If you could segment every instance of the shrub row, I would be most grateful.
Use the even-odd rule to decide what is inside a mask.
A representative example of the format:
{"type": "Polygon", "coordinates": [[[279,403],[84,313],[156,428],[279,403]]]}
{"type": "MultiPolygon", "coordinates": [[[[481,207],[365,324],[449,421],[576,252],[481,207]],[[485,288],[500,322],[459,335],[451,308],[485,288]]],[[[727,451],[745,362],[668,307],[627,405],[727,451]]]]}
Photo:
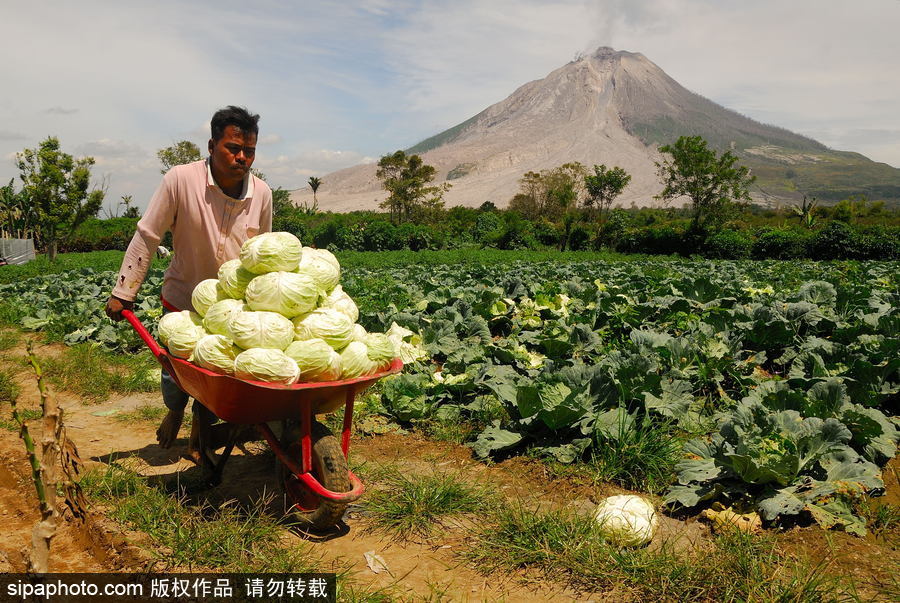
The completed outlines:
{"type": "MultiPolygon", "coordinates": [[[[511,250],[561,248],[564,242],[567,250],[610,249],[625,253],[698,255],[724,259],[795,259],[806,258],[818,260],[847,259],[900,259],[900,227],[855,227],[835,220],[818,230],[811,231],[798,228],[761,228],[750,230],[723,230],[708,236],[691,232],[686,221],[675,221],[662,225],[631,227],[614,219],[607,221],[601,229],[579,221],[568,228],[544,220],[531,222],[512,212],[466,210],[450,216],[439,225],[393,224],[377,213],[302,215],[298,212],[285,216],[275,216],[273,230],[294,232],[304,243],[309,242],[320,248],[347,251],[435,250],[477,246],[511,250]]],[[[137,220],[132,218],[114,218],[106,220],[92,219],[82,224],[73,236],[59,247],[61,252],[80,252],[102,250],[124,250],[132,237],[137,220]]]]}

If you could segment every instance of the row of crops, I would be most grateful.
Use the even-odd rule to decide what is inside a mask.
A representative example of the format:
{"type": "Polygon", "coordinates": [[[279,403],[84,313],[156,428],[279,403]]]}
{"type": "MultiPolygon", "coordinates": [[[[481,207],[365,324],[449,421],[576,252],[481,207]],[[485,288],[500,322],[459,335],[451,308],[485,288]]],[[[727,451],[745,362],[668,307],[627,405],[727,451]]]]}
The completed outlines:
{"type": "MultiPolygon", "coordinates": [[[[741,510],[755,510],[770,523],[809,517],[823,525],[862,534],[866,527],[856,511],[860,498],[883,490],[881,468],[897,452],[900,374],[900,264],[893,262],[850,263],[720,262],[683,260],[659,262],[524,263],[509,265],[416,266],[345,269],[342,279],[345,289],[360,305],[360,322],[370,330],[385,331],[394,323],[409,330],[406,372],[383,383],[383,409],[402,422],[441,420],[480,424],[469,444],[477,456],[494,458],[527,452],[569,463],[581,462],[637,429],[658,429],[685,443],[674,481],[661,491],[671,508],[697,509],[717,501],[741,510]]],[[[45,330],[72,343],[91,340],[128,351],[139,347],[129,328],[109,324],[100,308],[115,274],[84,270],[0,286],[0,299],[17,301],[3,306],[1,318],[18,320],[26,328],[45,330]]],[[[137,314],[150,323],[159,313],[160,273],[153,272],[137,314]]]]}

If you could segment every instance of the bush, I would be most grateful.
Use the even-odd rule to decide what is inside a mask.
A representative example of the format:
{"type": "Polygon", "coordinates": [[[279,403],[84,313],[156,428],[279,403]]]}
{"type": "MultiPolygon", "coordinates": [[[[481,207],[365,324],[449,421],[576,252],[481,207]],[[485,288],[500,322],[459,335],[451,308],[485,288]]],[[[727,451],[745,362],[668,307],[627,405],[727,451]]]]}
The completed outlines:
{"type": "Polygon", "coordinates": [[[377,220],[368,224],[363,232],[363,245],[365,250],[372,251],[398,250],[404,248],[405,242],[398,230],[393,224],[382,220],[377,220]]]}
{"type": "Polygon", "coordinates": [[[335,230],[335,235],[334,240],[331,245],[337,250],[354,251],[364,251],[363,230],[361,226],[357,224],[340,224],[335,230]]]}
{"type": "Polygon", "coordinates": [[[517,249],[533,249],[537,247],[537,242],[531,233],[531,222],[522,218],[517,212],[507,212],[504,217],[506,222],[504,231],[497,244],[500,249],[514,250],[517,249]]]}
{"type": "Polygon", "coordinates": [[[404,223],[397,228],[398,237],[404,242],[405,247],[413,251],[429,249],[441,249],[442,239],[436,231],[425,225],[417,225],[410,223],[404,223]]]}
{"type": "Polygon", "coordinates": [[[557,227],[552,223],[543,219],[532,223],[532,235],[539,244],[552,247],[556,245],[559,239],[559,233],[557,227]]]}
{"type": "Polygon", "coordinates": [[[58,249],[59,253],[72,252],[83,252],[109,250],[125,250],[133,237],[139,218],[129,218],[120,217],[116,218],[102,219],[92,218],[88,219],[79,226],[68,240],[60,243],[58,249]]]}
{"type": "Polygon", "coordinates": [[[686,245],[685,231],[669,226],[658,226],[627,230],[622,236],[619,251],[630,253],[661,254],[674,254],[678,253],[689,254],[695,251],[691,245],[686,245]]]}
{"type": "Polygon", "coordinates": [[[779,259],[783,260],[804,258],[807,254],[807,248],[811,235],[807,232],[791,229],[763,229],[758,232],[751,250],[751,256],[756,259],[779,259]]]}
{"type": "Polygon", "coordinates": [[[854,246],[855,257],[864,260],[889,260],[900,259],[900,228],[887,228],[879,226],[873,226],[857,234],[854,246]]]}
{"type": "Polygon", "coordinates": [[[851,226],[841,221],[832,221],[811,238],[807,250],[808,255],[811,259],[818,260],[849,259],[855,256],[854,250],[855,234],[851,226]]]}
{"type": "Polygon", "coordinates": [[[504,233],[505,229],[503,220],[494,212],[489,211],[479,214],[476,219],[473,231],[473,237],[474,241],[482,246],[495,246],[504,233]]]}
{"type": "Polygon", "coordinates": [[[582,224],[578,224],[573,229],[568,240],[569,249],[573,251],[579,251],[587,249],[589,243],[591,239],[591,234],[587,227],[582,224]]]}
{"type": "Polygon", "coordinates": [[[702,254],[706,257],[717,259],[744,259],[750,257],[753,241],[746,235],[742,232],[733,230],[723,230],[706,238],[701,249],[702,254]]]}
{"type": "Polygon", "coordinates": [[[277,213],[273,216],[272,230],[276,232],[290,232],[299,238],[304,245],[309,244],[309,230],[303,215],[298,211],[291,211],[290,210],[277,213]]]}

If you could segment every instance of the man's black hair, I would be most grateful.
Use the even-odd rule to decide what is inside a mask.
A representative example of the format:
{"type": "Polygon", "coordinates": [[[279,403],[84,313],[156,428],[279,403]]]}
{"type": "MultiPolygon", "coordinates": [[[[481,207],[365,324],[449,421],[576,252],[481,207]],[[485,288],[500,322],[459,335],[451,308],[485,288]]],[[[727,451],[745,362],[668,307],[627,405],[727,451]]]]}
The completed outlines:
{"type": "Polygon", "coordinates": [[[259,115],[252,114],[245,108],[234,106],[229,106],[225,108],[218,110],[213,116],[211,120],[211,134],[214,141],[218,140],[223,136],[225,128],[230,125],[234,125],[245,133],[252,133],[258,136],[258,125],[259,115]]]}

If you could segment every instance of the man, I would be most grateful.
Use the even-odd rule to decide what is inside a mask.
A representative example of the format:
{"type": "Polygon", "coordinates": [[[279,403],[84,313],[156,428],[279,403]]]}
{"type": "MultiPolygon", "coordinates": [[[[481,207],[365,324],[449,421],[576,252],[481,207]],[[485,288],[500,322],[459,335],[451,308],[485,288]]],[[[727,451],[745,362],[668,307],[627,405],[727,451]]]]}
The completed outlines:
{"type": "MultiPolygon", "coordinates": [[[[259,116],[238,107],[230,106],[216,112],[211,121],[211,138],[208,144],[209,158],[174,167],[167,172],[139,222],[120,269],[115,286],[106,306],[106,313],[113,321],[121,321],[123,309],[132,309],[138,290],[145,278],[153,256],[165,232],[172,231],[174,256],[164,275],[162,290],[163,305],[169,310],[190,310],[192,289],[202,280],[216,277],[220,264],[238,257],[242,243],[257,234],[272,231],[272,193],[267,184],[249,171],[255,158],[259,116]]],[[[160,446],[167,449],[177,439],[188,397],[164,370],[161,381],[163,400],[169,411],[156,432],[160,446]]],[[[188,449],[188,456],[197,461],[196,432],[193,428],[188,449]]]]}

